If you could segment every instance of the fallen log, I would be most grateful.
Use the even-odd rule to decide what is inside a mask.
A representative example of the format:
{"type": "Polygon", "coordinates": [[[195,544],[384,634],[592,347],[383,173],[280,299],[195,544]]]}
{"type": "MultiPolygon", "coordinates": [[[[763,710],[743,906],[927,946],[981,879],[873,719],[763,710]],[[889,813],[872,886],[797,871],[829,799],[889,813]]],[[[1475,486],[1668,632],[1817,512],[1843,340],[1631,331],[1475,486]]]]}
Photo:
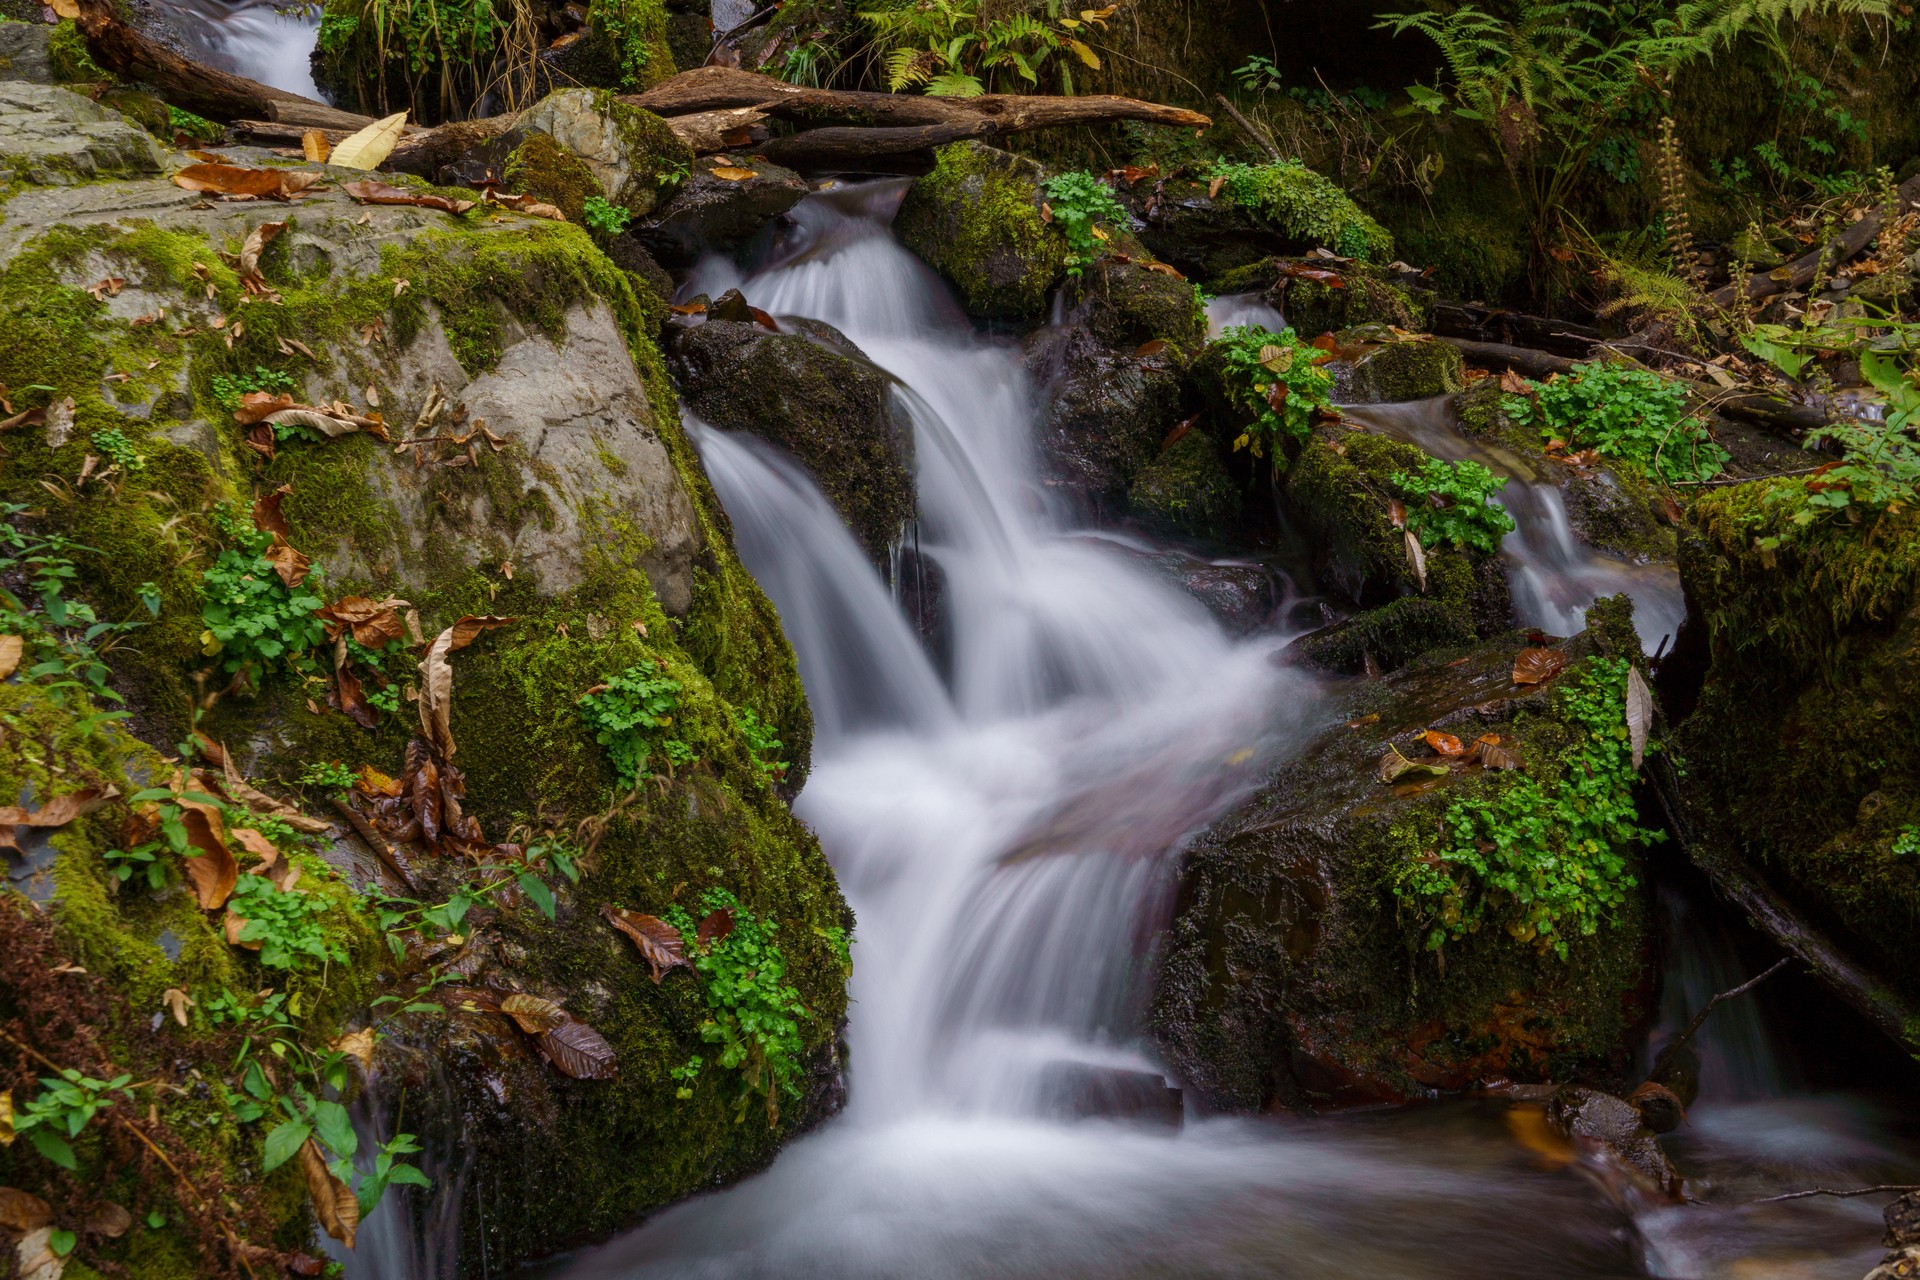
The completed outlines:
{"type": "Polygon", "coordinates": [[[775,117],[804,125],[837,125],[863,127],[940,127],[975,121],[994,121],[993,133],[1010,134],[1046,128],[1132,120],[1174,127],[1207,128],[1213,121],[1196,111],[1123,97],[1100,95],[1073,97],[993,94],[962,98],[809,88],[735,68],[709,66],[683,72],[640,94],[624,96],[621,100],[668,118],[730,108],[753,107],[775,117]]]}
{"type": "MultiPolygon", "coordinates": [[[[1863,250],[1878,231],[1883,211],[1876,209],[1854,223],[1831,241],[1772,272],[1752,277],[1748,282],[1745,297],[1749,303],[1810,284],[1821,269],[1823,261],[1828,275],[1863,250]]],[[[1920,203],[1920,174],[1899,185],[1896,197],[1904,208],[1920,203]]],[[[1721,307],[1731,306],[1740,295],[1732,283],[1712,293],[1712,301],[1721,307]]]]}
{"type": "Polygon", "coordinates": [[[765,126],[766,114],[753,106],[723,109],[668,118],[666,122],[672,132],[699,156],[756,147],[770,138],[770,132],[765,126]]]}
{"type": "Polygon", "coordinates": [[[772,139],[756,149],[755,154],[764,155],[769,161],[794,169],[869,169],[875,161],[922,152],[960,140],[989,136],[997,131],[990,119],[911,127],[827,127],[810,130],[788,137],[772,139]]]}
{"type": "Polygon", "coordinates": [[[141,35],[118,18],[107,0],[79,0],[79,15],[75,20],[95,61],[117,75],[147,83],[169,103],[221,122],[244,118],[298,126],[353,131],[373,122],[371,118],[336,109],[327,104],[197,63],[141,35]]]}

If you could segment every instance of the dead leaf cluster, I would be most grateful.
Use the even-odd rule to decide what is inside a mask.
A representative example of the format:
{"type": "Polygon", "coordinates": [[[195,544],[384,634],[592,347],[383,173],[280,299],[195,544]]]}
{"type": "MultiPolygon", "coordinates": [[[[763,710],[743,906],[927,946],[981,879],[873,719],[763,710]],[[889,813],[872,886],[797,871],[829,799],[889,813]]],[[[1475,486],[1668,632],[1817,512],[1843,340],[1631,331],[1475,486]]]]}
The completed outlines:
{"type": "Polygon", "coordinates": [[[609,1042],[595,1029],[552,1000],[524,993],[503,993],[483,988],[447,987],[442,994],[456,1010],[506,1017],[531,1039],[544,1058],[559,1071],[573,1079],[610,1080],[618,1076],[617,1054],[609,1042]]]}
{"type": "Polygon", "coordinates": [[[476,202],[462,199],[455,199],[433,193],[418,192],[374,180],[361,180],[342,183],[342,190],[358,203],[365,204],[395,205],[431,208],[457,215],[465,213],[475,207],[476,202]]]}
{"type": "Polygon", "coordinates": [[[1476,769],[1497,770],[1517,770],[1522,767],[1518,758],[1497,733],[1485,733],[1469,745],[1452,733],[1429,729],[1418,740],[1431,754],[1409,757],[1393,743],[1378,763],[1377,775],[1383,784],[1392,784],[1408,773],[1422,774],[1422,783],[1457,773],[1467,773],[1476,769]]]}
{"type": "Polygon", "coordinates": [[[383,416],[377,411],[362,415],[352,405],[337,400],[325,405],[300,404],[288,393],[249,392],[242,395],[240,408],[234,414],[235,421],[248,428],[245,440],[246,445],[269,460],[274,457],[277,445],[276,425],[297,426],[312,429],[331,439],[354,433],[366,433],[386,443],[389,439],[383,416]]]}

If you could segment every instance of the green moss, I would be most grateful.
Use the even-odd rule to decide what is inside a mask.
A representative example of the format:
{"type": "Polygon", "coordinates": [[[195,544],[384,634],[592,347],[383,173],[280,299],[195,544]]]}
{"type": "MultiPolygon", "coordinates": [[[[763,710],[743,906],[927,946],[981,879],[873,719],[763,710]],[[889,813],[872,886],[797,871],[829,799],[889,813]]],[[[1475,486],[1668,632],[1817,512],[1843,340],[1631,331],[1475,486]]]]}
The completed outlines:
{"type": "Polygon", "coordinates": [[[1339,347],[1373,346],[1355,361],[1350,381],[1354,400],[1367,403],[1397,403],[1456,393],[1464,387],[1464,359],[1457,348],[1436,340],[1401,339],[1383,326],[1374,325],[1355,330],[1346,330],[1334,336],[1339,347]]]}
{"type": "Polygon", "coordinates": [[[1271,223],[1282,235],[1313,246],[1326,247],[1343,256],[1379,263],[1392,259],[1393,237],[1335,184],[1296,161],[1279,161],[1262,165],[1218,164],[1211,171],[1212,176],[1223,180],[1222,195],[1271,223]]]}
{"type": "Polygon", "coordinates": [[[1127,495],[1134,514],[1159,531],[1214,542],[1225,542],[1238,522],[1241,494],[1224,467],[1213,440],[1201,432],[1189,431],[1164,450],[1135,477],[1127,495]]]}
{"type": "MultiPolygon", "coordinates": [[[[1303,334],[1314,335],[1370,324],[1382,324],[1413,332],[1425,332],[1432,324],[1433,296],[1425,290],[1409,290],[1391,281],[1384,270],[1356,262],[1340,267],[1341,287],[1309,278],[1280,277],[1283,289],[1280,302],[1290,325],[1303,334]]],[[[1260,285],[1272,285],[1273,277],[1270,271],[1260,285]]],[[[1216,292],[1230,292],[1216,287],[1216,292]]]]}
{"type": "Polygon", "coordinates": [[[504,181],[508,187],[556,206],[575,224],[583,222],[585,199],[602,194],[599,182],[586,163],[546,134],[533,133],[510,154],[503,170],[504,181]]]}
{"type": "Polygon", "coordinates": [[[593,0],[588,11],[588,28],[611,64],[612,76],[605,85],[623,92],[640,92],[675,74],[674,58],[668,42],[668,18],[663,0],[593,0]]]}
{"type": "Polygon", "coordinates": [[[93,60],[84,36],[73,20],[65,20],[58,23],[49,34],[48,49],[49,62],[55,81],[61,83],[114,83],[116,78],[93,60]]]}
{"type": "Polygon", "coordinates": [[[1052,287],[1065,271],[1067,253],[1064,240],[1048,226],[1040,211],[1039,166],[977,143],[965,141],[939,149],[934,170],[914,182],[895,220],[894,227],[903,242],[958,289],[969,313],[990,318],[1032,320],[1044,313],[1052,287]]]}

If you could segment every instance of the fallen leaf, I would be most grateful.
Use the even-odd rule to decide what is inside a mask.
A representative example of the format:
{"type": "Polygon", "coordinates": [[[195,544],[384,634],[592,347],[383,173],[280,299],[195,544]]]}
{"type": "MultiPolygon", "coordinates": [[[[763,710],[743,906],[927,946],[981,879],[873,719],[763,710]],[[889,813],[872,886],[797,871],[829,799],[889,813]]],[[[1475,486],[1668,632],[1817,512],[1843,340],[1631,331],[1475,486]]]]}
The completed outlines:
{"type": "Polygon", "coordinates": [[[1513,683],[1524,685],[1539,684],[1551,679],[1562,671],[1568,665],[1569,657],[1564,651],[1548,648],[1535,647],[1524,649],[1516,655],[1511,676],[1513,683]]]}
{"type": "Polygon", "coordinates": [[[185,857],[185,870],[201,909],[212,910],[225,906],[237,883],[237,864],[224,839],[224,823],[221,811],[216,807],[179,796],[175,802],[180,808],[189,843],[196,852],[185,857]]]}
{"type": "Polygon", "coordinates": [[[539,201],[531,195],[498,193],[489,188],[482,192],[485,203],[497,203],[524,214],[562,222],[566,221],[564,213],[553,205],[539,201]]]}
{"type": "Polygon", "coordinates": [[[119,1204],[104,1200],[90,1212],[82,1227],[87,1233],[115,1240],[122,1236],[132,1227],[133,1219],[129,1211],[119,1204]]]}
{"type": "Polygon", "coordinates": [[[39,808],[30,811],[21,806],[0,806],[0,846],[16,847],[13,830],[18,827],[47,828],[63,826],[96,809],[119,794],[117,788],[109,785],[105,787],[89,787],[54,798],[39,808]]]}
{"type": "Polygon", "coordinates": [[[1423,735],[1423,739],[1430,748],[1443,757],[1454,758],[1464,756],[1467,752],[1467,748],[1456,735],[1429,729],[1423,735]]]}
{"type": "Polygon", "coordinates": [[[1438,762],[1414,761],[1402,754],[1395,745],[1389,744],[1389,752],[1380,759],[1377,768],[1377,775],[1382,783],[1390,783],[1406,773],[1415,772],[1436,776],[1443,776],[1451,772],[1451,768],[1446,764],[1438,762]]]}
{"type": "Polygon", "coordinates": [[[0,1090],[0,1148],[10,1147],[17,1136],[14,1126],[14,1110],[11,1090],[0,1090]]]}
{"type": "Polygon", "coordinates": [[[288,224],[284,221],[261,223],[254,227],[245,240],[239,259],[238,269],[242,285],[250,295],[277,299],[279,295],[265,280],[259,270],[259,259],[266,245],[279,235],[288,224]]]}
{"type": "Polygon", "coordinates": [[[1216,199],[1224,185],[1225,181],[1224,177],[1216,176],[1210,180],[1208,187],[1208,199],[1216,199]]]}
{"type": "Polygon", "coordinates": [[[1506,748],[1500,745],[1497,738],[1490,740],[1483,738],[1476,746],[1476,757],[1485,769],[1500,771],[1520,770],[1521,765],[1516,755],[1506,748]]]}
{"type": "Polygon", "coordinates": [[[195,1005],[193,998],[180,988],[168,988],[162,995],[162,1003],[169,1011],[178,1025],[184,1027],[188,1025],[187,1010],[195,1005]]]}
{"type": "Polygon", "coordinates": [[[1643,762],[1654,713],[1654,705],[1651,692],[1637,666],[1629,666],[1625,699],[1625,713],[1631,747],[1632,768],[1638,770],[1643,762]]]}
{"type": "Polygon", "coordinates": [[[1407,514],[1405,506],[1401,499],[1389,499],[1388,510],[1389,521],[1394,529],[1401,530],[1406,528],[1407,520],[1407,514]]]}
{"type": "Polygon", "coordinates": [[[16,1275],[21,1280],[61,1280],[66,1260],[52,1250],[52,1226],[43,1226],[24,1235],[15,1246],[16,1275]]]}
{"type": "Polygon", "coordinates": [[[516,620],[508,617],[470,615],[462,618],[438,635],[419,664],[420,679],[419,717],[423,735],[444,757],[451,759],[457,749],[449,724],[452,672],[448,657],[451,653],[467,646],[482,632],[504,626],[516,620]]]}
{"type": "MultiPolygon", "coordinates": [[[[475,201],[457,200],[436,194],[415,192],[404,188],[371,180],[342,183],[342,190],[355,200],[363,204],[400,205],[432,208],[455,214],[464,213],[474,207],[475,201]]],[[[401,290],[396,288],[395,297],[401,290]]],[[[343,140],[342,149],[347,145],[343,140]]]]}
{"type": "Polygon", "coordinates": [[[59,449],[66,444],[72,433],[77,404],[71,396],[54,400],[44,411],[45,436],[48,449],[59,449]]]}
{"type": "Polygon", "coordinates": [[[563,1024],[536,1036],[536,1043],[557,1069],[572,1078],[600,1080],[617,1078],[617,1055],[605,1038],[585,1023],[570,1017],[563,1024]]]}
{"type": "Polygon", "coordinates": [[[1532,383],[1512,369],[1506,369],[1500,376],[1500,386],[1502,391],[1510,394],[1525,395],[1531,394],[1534,388],[1532,383]]]}
{"type": "Polygon", "coordinates": [[[1136,350],[1135,355],[1139,357],[1150,357],[1158,355],[1166,349],[1168,343],[1163,339],[1153,339],[1140,345],[1136,350]]]}
{"type": "Polygon", "coordinates": [[[10,677],[18,667],[24,652],[24,639],[17,635],[0,635],[0,681],[10,677]]]}
{"type": "Polygon", "coordinates": [[[392,641],[404,639],[406,635],[405,623],[399,611],[410,607],[410,601],[392,597],[377,601],[361,596],[346,596],[321,609],[317,615],[326,625],[326,635],[330,641],[337,640],[343,632],[350,632],[355,643],[369,649],[380,650],[392,641]]]}
{"type": "Polygon", "coordinates": [[[0,1186],[0,1226],[13,1231],[25,1233],[35,1231],[49,1224],[53,1218],[51,1208],[46,1201],[28,1192],[9,1187],[0,1186]]]}
{"type": "Polygon", "coordinates": [[[116,296],[127,281],[123,278],[110,276],[90,286],[86,289],[98,302],[108,296],[116,296]]]}
{"type": "Polygon", "coordinates": [[[614,927],[631,939],[651,969],[653,981],[658,984],[666,973],[677,967],[692,967],[685,955],[683,938],[677,929],[658,917],[608,905],[602,907],[602,914],[614,927]]]}
{"type": "Polygon", "coordinates": [[[743,181],[757,176],[756,171],[733,166],[717,166],[709,171],[714,177],[729,181],[743,181]]]}
{"type": "Polygon", "coordinates": [[[1410,528],[1403,531],[1405,550],[1409,566],[1415,578],[1419,591],[1425,593],[1427,580],[1426,559],[1423,547],[1414,532],[1410,528]]]}
{"type": "Polygon", "coordinates": [[[189,191],[206,191],[247,198],[267,197],[289,201],[323,180],[324,174],[311,171],[253,168],[222,163],[202,163],[188,166],[175,173],[172,179],[175,184],[189,191]]]}
{"type": "Polygon", "coordinates": [[[291,537],[291,530],[282,511],[282,503],[292,490],[291,484],[283,484],[271,492],[256,499],[251,512],[253,522],[259,531],[284,537],[291,537]]]}
{"type": "Polygon", "coordinates": [[[268,560],[288,588],[297,586],[306,578],[311,568],[311,559],[297,550],[277,533],[264,558],[268,560]]]}
{"type": "Polygon", "coordinates": [[[710,913],[698,924],[696,932],[696,941],[703,950],[707,950],[730,935],[735,926],[735,911],[731,908],[723,908],[710,913]]]}
{"type": "Polygon", "coordinates": [[[339,167],[367,170],[376,169],[388,156],[401,137],[405,127],[407,112],[403,111],[378,120],[343,139],[333,147],[329,163],[339,167]]]}
{"type": "Polygon", "coordinates": [[[248,940],[242,936],[249,922],[248,918],[241,916],[230,905],[226,910],[222,923],[223,935],[227,943],[232,946],[254,951],[263,950],[263,939],[248,940]]]}
{"type": "Polygon", "coordinates": [[[330,1042],[330,1047],[353,1058],[360,1063],[363,1071],[371,1072],[376,1042],[376,1032],[371,1026],[343,1034],[330,1042]]]}
{"type": "Polygon", "coordinates": [[[359,1207],[353,1192],[329,1171],[325,1157],[314,1140],[310,1136],[299,1150],[299,1165],[319,1222],[328,1235],[353,1249],[359,1223],[359,1207]]]}
{"type": "Polygon", "coordinates": [[[1342,289],[1346,288],[1343,276],[1329,269],[1309,266],[1301,263],[1284,262],[1277,265],[1279,276],[1308,280],[1335,289],[1342,289]]]}
{"type": "Polygon", "coordinates": [[[569,1021],[571,1016],[556,1002],[540,997],[517,992],[500,1000],[500,1011],[511,1017],[524,1033],[535,1036],[554,1029],[569,1021]]]}
{"type": "Polygon", "coordinates": [[[332,150],[332,146],[323,130],[317,129],[308,129],[303,134],[301,140],[302,154],[307,161],[315,163],[326,163],[332,150]]]}

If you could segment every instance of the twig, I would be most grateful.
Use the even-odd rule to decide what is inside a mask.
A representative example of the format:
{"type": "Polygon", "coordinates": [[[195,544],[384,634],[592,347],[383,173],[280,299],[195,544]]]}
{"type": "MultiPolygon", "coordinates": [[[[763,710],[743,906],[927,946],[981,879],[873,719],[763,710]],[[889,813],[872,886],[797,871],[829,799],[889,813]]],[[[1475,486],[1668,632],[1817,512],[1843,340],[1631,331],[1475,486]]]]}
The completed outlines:
{"type": "Polygon", "coordinates": [[[1723,477],[1705,480],[1685,480],[1670,482],[1675,487],[1706,487],[1743,484],[1763,480],[1809,474],[1821,470],[1825,463],[1811,467],[1772,473],[1756,476],[1739,476],[1723,477]]]}
{"type": "Polygon", "coordinates": [[[1788,1201],[1817,1196],[1829,1196],[1837,1198],[1850,1198],[1879,1193],[1908,1193],[1920,1191],[1920,1185],[1904,1184],[1884,1184],[1874,1186],[1844,1190],[1822,1188],[1800,1191],[1764,1198],[1749,1202],[1753,1204],[1762,1204],[1788,1201]]]}
{"type": "Polygon", "coordinates": [[[332,802],[366,844],[409,890],[418,891],[418,886],[409,872],[401,863],[391,846],[364,817],[348,803],[336,797],[332,802]]]}
{"type": "Polygon", "coordinates": [[[1678,1037],[1662,1048],[1659,1060],[1666,1059],[1698,1032],[1713,1009],[1722,1003],[1745,994],[1788,965],[1796,957],[1784,956],[1765,971],[1737,987],[1713,996],[1678,1037]]]}
{"type": "Polygon", "coordinates": [[[1215,98],[1249,137],[1267,151],[1274,161],[1280,161],[1283,157],[1277,145],[1266,131],[1256,126],[1224,95],[1216,93],[1215,98]]]}

